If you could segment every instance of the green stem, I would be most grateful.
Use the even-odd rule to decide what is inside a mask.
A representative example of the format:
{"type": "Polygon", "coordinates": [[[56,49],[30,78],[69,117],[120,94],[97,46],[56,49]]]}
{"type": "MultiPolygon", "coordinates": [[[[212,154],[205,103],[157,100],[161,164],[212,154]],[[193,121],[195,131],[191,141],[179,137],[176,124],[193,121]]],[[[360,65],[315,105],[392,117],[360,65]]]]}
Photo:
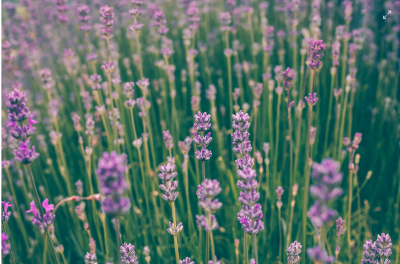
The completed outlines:
{"type": "Polygon", "coordinates": [[[253,236],[253,246],[254,254],[255,264],[258,264],[258,260],[257,247],[257,243],[256,234],[251,235],[253,236]]]}
{"type": "Polygon", "coordinates": [[[352,179],[353,173],[351,169],[349,172],[349,197],[348,210],[348,214],[347,225],[348,223],[347,232],[348,251],[348,252],[349,263],[352,263],[351,243],[351,214],[352,198],[352,194],[353,190],[352,185],[353,180],[352,179]]]}
{"type": "Polygon", "coordinates": [[[339,147],[337,151],[338,158],[339,156],[342,148],[343,140],[344,126],[346,115],[347,104],[349,93],[349,89],[346,89],[346,92],[344,101],[344,105],[342,113],[341,123],[340,127],[339,142],[339,147]]]}
{"type": "Polygon", "coordinates": [[[329,130],[330,126],[331,116],[333,100],[333,91],[334,83],[336,72],[334,76],[333,74],[331,77],[331,81],[330,96],[329,101],[328,114],[326,128],[325,135],[325,139],[323,153],[325,153],[325,151],[328,145],[329,130]]]}
{"type": "MultiPolygon", "coordinates": [[[[179,264],[179,251],[178,246],[177,235],[174,235],[174,245],[175,251],[176,263],[179,264]]],[[[172,208],[172,212],[174,227],[176,227],[176,220],[175,205],[173,201],[171,204],[172,208]]]]}

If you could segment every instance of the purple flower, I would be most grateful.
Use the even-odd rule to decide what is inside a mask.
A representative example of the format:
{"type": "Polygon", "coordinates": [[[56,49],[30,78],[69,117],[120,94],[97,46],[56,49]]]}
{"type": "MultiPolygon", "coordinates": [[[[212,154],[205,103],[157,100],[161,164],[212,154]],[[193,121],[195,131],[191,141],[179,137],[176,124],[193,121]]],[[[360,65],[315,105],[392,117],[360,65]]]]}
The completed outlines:
{"type": "Polygon", "coordinates": [[[162,131],[163,135],[163,139],[166,147],[169,151],[170,150],[172,149],[174,145],[173,144],[173,139],[169,131],[170,130],[165,130],[167,131],[162,131]]]}
{"type": "Polygon", "coordinates": [[[167,229],[168,233],[169,233],[174,236],[176,236],[183,230],[183,226],[182,223],[178,223],[176,227],[172,222],[169,222],[169,228],[167,229]]]}
{"type": "Polygon", "coordinates": [[[242,227],[246,233],[250,234],[250,235],[259,233],[261,231],[264,229],[264,224],[262,220],[261,220],[263,216],[261,212],[261,215],[256,219],[251,219],[247,217],[242,217],[240,218],[240,222],[242,225],[242,227]]]}
{"type": "Polygon", "coordinates": [[[107,39],[111,39],[113,37],[112,33],[113,29],[113,21],[114,15],[113,8],[106,5],[102,7],[101,7],[99,12],[100,14],[100,19],[102,23],[102,28],[103,38],[107,39]]]}
{"type": "Polygon", "coordinates": [[[3,206],[2,223],[3,225],[7,223],[8,222],[11,215],[12,214],[11,211],[8,211],[8,208],[12,206],[10,203],[3,201],[1,201],[1,202],[3,206]]]}
{"type": "Polygon", "coordinates": [[[199,135],[195,132],[193,132],[193,134],[195,137],[194,136],[193,141],[197,146],[201,147],[205,147],[208,146],[211,142],[212,141],[212,137],[210,137],[211,133],[210,132],[205,136],[201,136],[199,135]]]}
{"type": "Polygon", "coordinates": [[[309,65],[311,69],[315,70],[319,69],[322,64],[323,63],[319,60],[324,56],[323,52],[324,52],[326,48],[326,44],[323,44],[323,40],[318,40],[312,42],[309,49],[309,55],[311,59],[311,61],[309,65]]]}
{"type": "Polygon", "coordinates": [[[84,258],[85,262],[85,264],[98,264],[96,255],[97,254],[93,253],[94,254],[87,252],[84,258]]]}
{"type": "Polygon", "coordinates": [[[214,212],[222,207],[222,203],[217,199],[213,200],[212,199],[219,194],[222,190],[220,186],[218,181],[216,180],[205,179],[202,183],[203,184],[198,186],[198,190],[196,193],[198,197],[200,200],[199,205],[204,211],[214,213],[214,212]]]}
{"type": "Polygon", "coordinates": [[[339,217],[336,221],[336,233],[338,237],[342,236],[344,234],[345,230],[344,225],[345,225],[345,221],[341,218],[343,217],[339,217]]]}
{"type": "Polygon", "coordinates": [[[212,153],[209,149],[208,151],[205,146],[204,146],[202,150],[201,151],[197,150],[195,151],[195,155],[196,159],[198,159],[200,161],[206,161],[210,159],[212,155],[212,153]]]}
{"type": "Polygon", "coordinates": [[[179,260],[179,264],[195,264],[195,262],[194,261],[190,261],[192,260],[188,257],[182,260],[179,260]]]}
{"type": "Polygon", "coordinates": [[[134,250],[135,246],[131,244],[124,243],[124,245],[120,247],[120,250],[122,263],[127,263],[127,264],[131,263],[132,264],[136,264],[138,263],[136,255],[134,250]]]}
{"type": "Polygon", "coordinates": [[[294,74],[294,70],[288,67],[284,72],[283,70],[283,83],[286,90],[291,90],[289,89],[293,86],[294,74]]]}
{"type": "Polygon", "coordinates": [[[309,248],[307,249],[307,253],[310,259],[316,264],[328,264],[333,262],[334,260],[335,259],[331,256],[328,256],[327,252],[325,251],[324,251],[317,246],[313,247],[315,248],[309,248]]]}
{"type": "Polygon", "coordinates": [[[159,185],[159,188],[165,192],[162,196],[163,199],[170,203],[174,202],[178,196],[178,192],[175,192],[176,189],[178,185],[178,181],[173,181],[177,174],[176,170],[175,172],[176,167],[173,163],[169,162],[168,163],[159,167],[160,172],[158,175],[161,180],[162,180],[162,184],[159,185]]]}
{"type": "Polygon", "coordinates": [[[180,141],[178,142],[178,146],[182,154],[186,154],[190,151],[191,147],[192,139],[190,137],[186,137],[184,141],[180,141]]]}
{"type": "Polygon", "coordinates": [[[125,173],[127,169],[127,158],[125,154],[119,155],[114,151],[110,153],[104,152],[102,158],[99,159],[98,166],[96,172],[98,176],[100,184],[100,188],[101,192],[105,195],[123,194],[129,186],[125,180],[125,173]]]}
{"type": "Polygon", "coordinates": [[[39,153],[36,153],[34,145],[30,150],[28,146],[29,140],[27,140],[24,142],[22,141],[18,143],[20,143],[20,147],[16,150],[14,150],[15,156],[16,154],[15,160],[23,164],[29,164],[33,162],[33,160],[34,160],[39,157],[39,153]]]}
{"type": "Polygon", "coordinates": [[[217,258],[218,257],[214,256],[214,260],[209,260],[208,264],[221,264],[221,262],[217,260],[217,258]]]}
{"type": "Polygon", "coordinates": [[[48,205],[48,199],[46,198],[42,203],[42,205],[46,212],[42,217],[39,211],[36,207],[34,202],[33,200],[30,204],[31,207],[30,210],[26,211],[26,213],[31,213],[33,214],[32,223],[34,226],[38,226],[39,230],[43,230],[49,226],[54,222],[55,217],[56,216],[50,212],[55,209],[53,204],[48,205]]]}
{"type": "Polygon", "coordinates": [[[376,247],[376,251],[378,256],[382,259],[388,258],[392,253],[392,243],[389,234],[382,233],[381,235],[377,235],[377,239],[375,243],[376,247]]]}
{"type": "Polygon", "coordinates": [[[310,92],[308,97],[305,97],[305,101],[307,102],[309,106],[312,106],[316,104],[318,100],[317,96],[316,98],[316,93],[312,94],[310,92]]]}
{"type": "Polygon", "coordinates": [[[210,115],[205,112],[204,113],[198,112],[198,114],[193,116],[195,121],[194,126],[199,132],[204,132],[210,129],[211,128],[211,124],[210,121],[211,115],[210,115]]]}
{"type": "Polygon", "coordinates": [[[292,243],[291,243],[287,250],[287,256],[288,256],[287,260],[289,264],[295,264],[299,263],[300,258],[299,255],[301,253],[302,245],[296,241],[292,243]]]}
{"type": "Polygon", "coordinates": [[[80,30],[85,31],[83,32],[90,31],[91,27],[90,22],[90,14],[89,16],[90,11],[89,6],[81,4],[81,5],[78,6],[77,10],[79,14],[78,19],[80,23],[80,30]]]}
{"type": "Polygon", "coordinates": [[[307,213],[307,215],[310,219],[314,226],[319,230],[324,226],[333,220],[336,216],[336,212],[333,210],[329,209],[326,205],[322,205],[318,202],[315,202],[313,206],[311,207],[307,213]]]}
{"type": "Polygon", "coordinates": [[[127,169],[127,158],[125,154],[118,155],[115,151],[110,153],[104,152],[102,158],[99,159],[98,166],[96,173],[99,179],[100,187],[101,192],[106,196],[102,202],[103,210],[106,214],[115,215],[128,212],[130,207],[130,199],[125,197],[120,197],[124,194],[128,187],[128,184],[125,179],[125,173],[127,169]]]}
{"type": "Polygon", "coordinates": [[[2,237],[1,238],[2,242],[1,247],[2,256],[4,256],[8,254],[9,254],[11,246],[7,241],[9,237],[10,236],[8,236],[4,233],[2,233],[2,237]]]}
{"type": "Polygon", "coordinates": [[[279,200],[281,200],[282,196],[284,192],[284,188],[283,190],[282,186],[278,186],[276,190],[275,191],[277,195],[279,200]]]}

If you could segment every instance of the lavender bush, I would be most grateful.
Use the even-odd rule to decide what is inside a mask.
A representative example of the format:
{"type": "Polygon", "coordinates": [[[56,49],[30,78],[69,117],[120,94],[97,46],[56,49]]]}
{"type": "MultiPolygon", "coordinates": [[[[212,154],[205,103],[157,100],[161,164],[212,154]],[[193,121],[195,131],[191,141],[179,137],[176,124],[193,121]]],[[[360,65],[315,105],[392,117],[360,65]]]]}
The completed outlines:
{"type": "Polygon", "coordinates": [[[7,0],[2,3],[2,183],[1,201],[2,262],[7,263],[106,263],[174,263],[179,264],[260,263],[391,263],[400,264],[400,133],[399,129],[400,23],[400,1],[302,0],[245,1],[241,0],[121,0],[7,0]]]}

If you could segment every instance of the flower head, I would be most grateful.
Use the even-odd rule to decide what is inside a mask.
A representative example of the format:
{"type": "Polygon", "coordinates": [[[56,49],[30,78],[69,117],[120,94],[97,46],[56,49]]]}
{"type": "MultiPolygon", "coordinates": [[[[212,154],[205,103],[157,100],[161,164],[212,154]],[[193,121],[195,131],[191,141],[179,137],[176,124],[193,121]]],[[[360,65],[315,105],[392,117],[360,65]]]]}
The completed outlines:
{"type": "Polygon", "coordinates": [[[87,252],[84,258],[85,262],[85,264],[98,264],[96,254],[87,252]]]}
{"type": "Polygon", "coordinates": [[[286,90],[288,90],[293,86],[294,76],[294,70],[288,67],[284,72],[283,70],[283,83],[286,90]]]}
{"type": "Polygon", "coordinates": [[[138,263],[136,255],[134,250],[135,246],[131,244],[124,243],[124,245],[120,247],[120,250],[122,263],[127,263],[127,264],[131,263],[132,264],[136,264],[138,263]]]}
{"type": "Polygon", "coordinates": [[[302,245],[296,241],[292,243],[291,243],[288,249],[287,250],[287,256],[288,256],[287,260],[289,264],[294,264],[299,263],[300,259],[299,254],[301,253],[302,245]]]}
{"type": "Polygon", "coordinates": [[[336,221],[336,233],[338,237],[339,235],[339,237],[343,235],[345,231],[344,224],[345,226],[345,221],[341,218],[343,217],[339,217],[336,221]]]}
{"type": "Polygon", "coordinates": [[[195,121],[194,126],[199,132],[204,132],[210,129],[211,128],[211,124],[210,121],[211,115],[204,112],[205,113],[198,112],[198,114],[193,116],[195,121]]]}
{"type": "Polygon", "coordinates": [[[1,201],[1,202],[3,206],[2,223],[3,225],[7,223],[12,213],[10,212],[12,211],[8,211],[8,208],[12,206],[10,203],[3,201],[1,201]]]}
{"type": "Polygon", "coordinates": [[[54,222],[55,216],[51,211],[55,209],[53,204],[48,204],[48,199],[46,198],[42,203],[43,208],[44,208],[46,213],[42,216],[38,209],[36,208],[35,203],[33,200],[30,204],[31,209],[25,212],[27,213],[31,213],[33,214],[32,223],[34,226],[38,226],[39,229],[42,230],[47,227],[51,225],[54,222]]]}
{"type": "Polygon", "coordinates": [[[322,64],[322,63],[320,60],[324,55],[323,51],[324,52],[326,48],[326,44],[323,43],[323,40],[319,40],[315,41],[312,41],[312,42],[309,49],[309,55],[311,59],[311,61],[309,65],[311,69],[315,70],[319,69],[322,64]]]}
{"type": "Polygon", "coordinates": [[[1,236],[2,243],[1,250],[2,256],[4,256],[8,254],[9,254],[11,246],[7,241],[9,237],[10,236],[8,236],[4,233],[2,233],[2,238],[1,236]]]}
{"type": "Polygon", "coordinates": [[[317,246],[313,247],[315,248],[309,248],[307,249],[307,253],[310,259],[316,264],[328,264],[333,262],[334,260],[335,259],[331,256],[328,256],[327,252],[325,251],[324,251],[317,246]]]}

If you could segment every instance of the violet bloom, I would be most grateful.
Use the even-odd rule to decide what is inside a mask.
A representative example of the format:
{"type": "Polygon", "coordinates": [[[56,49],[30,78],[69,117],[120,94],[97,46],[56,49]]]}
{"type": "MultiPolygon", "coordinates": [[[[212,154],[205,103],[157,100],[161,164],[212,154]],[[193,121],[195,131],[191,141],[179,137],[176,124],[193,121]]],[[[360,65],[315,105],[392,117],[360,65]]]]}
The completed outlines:
{"type": "Polygon", "coordinates": [[[79,14],[78,19],[80,23],[80,30],[82,30],[84,32],[90,31],[91,27],[90,22],[90,14],[89,16],[90,11],[89,7],[86,5],[80,4],[77,9],[78,13],[79,14]]]}
{"type": "Polygon", "coordinates": [[[316,104],[318,100],[317,96],[316,98],[316,93],[312,94],[310,92],[308,97],[305,97],[305,100],[309,106],[312,106],[316,104]]]}
{"type": "Polygon", "coordinates": [[[98,264],[96,255],[97,254],[93,253],[94,254],[87,252],[84,258],[85,262],[85,264],[98,264]]]}
{"type": "Polygon", "coordinates": [[[105,198],[102,202],[103,211],[107,214],[113,215],[117,215],[125,213],[129,211],[131,205],[129,197],[124,197],[122,196],[128,188],[128,184],[125,179],[125,173],[127,169],[127,158],[125,154],[118,155],[115,151],[110,153],[104,152],[102,158],[99,159],[98,166],[96,173],[99,179],[100,189],[105,198]]]}
{"type": "Polygon", "coordinates": [[[211,115],[204,112],[205,113],[198,112],[198,114],[193,116],[195,121],[194,126],[200,134],[200,135],[195,132],[193,132],[194,136],[193,141],[198,147],[202,148],[200,151],[196,149],[195,153],[196,159],[197,159],[203,162],[209,160],[213,153],[205,148],[211,143],[212,139],[212,137],[210,137],[211,133],[208,133],[205,137],[203,133],[211,128],[210,118],[211,120],[211,115]]]}
{"type": "Polygon", "coordinates": [[[323,40],[318,40],[312,42],[309,49],[309,55],[311,59],[311,61],[309,64],[309,65],[312,70],[316,70],[320,68],[322,64],[323,63],[319,60],[324,56],[323,52],[324,52],[326,48],[326,44],[323,44],[323,40]]]}
{"type": "Polygon", "coordinates": [[[162,182],[159,186],[160,189],[166,193],[161,196],[166,202],[173,203],[177,198],[179,193],[175,191],[178,185],[178,181],[173,181],[173,179],[177,176],[176,167],[173,163],[169,162],[168,163],[163,165],[159,167],[160,172],[158,175],[162,182]]]}
{"type": "Polygon", "coordinates": [[[169,151],[170,150],[172,149],[174,145],[173,144],[173,139],[169,131],[170,130],[165,130],[167,131],[162,131],[163,135],[163,139],[166,147],[169,151]]]}
{"type": "Polygon", "coordinates": [[[138,264],[137,258],[134,250],[135,246],[131,244],[124,243],[124,245],[120,247],[120,250],[122,263],[133,264],[138,264]]]}
{"type": "Polygon", "coordinates": [[[4,256],[8,254],[9,254],[11,246],[7,241],[9,237],[10,236],[8,236],[4,233],[2,233],[1,239],[2,241],[1,246],[2,244],[1,248],[2,256],[4,256]]]}
{"type": "Polygon", "coordinates": [[[195,262],[194,261],[190,261],[192,260],[188,257],[182,260],[179,260],[179,264],[195,264],[195,262]]]}
{"type": "Polygon", "coordinates": [[[315,185],[310,186],[310,192],[315,201],[314,205],[310,209],[307,214],[311,221],[318,231],[325,225],[329,222],[333,220],[336,215],[335,211],[328,208],[327,204],[342,195],[343,191],[341,188],[337,187],[341,181],[343,177],[342,173],[339,172],[340,164],[332,159],[328,158],[323,160],[320,164],[314,163],[312,167],[313,170],[311,176],[314,181],[315,181],[315,185]]]}
{"type": "Polygon", "coordinates": [[[108,40],[112,38],[113,37],[112,33],[113,29],[113,20],[114,16],[113,7],[108,7],[110,6],[106,5],[102,7],[101,7],[99,13],[100,11],[100,19],[102,23],[102,28],[103,38],[107,39],[108,40]]]}
{"type": "Polygon", "coordinates": [[[42,202],[42,206],[46,210],[42,218],[41,214],[35,205],[35,203],[33,200],[30,204],[30,210],[26,211],[26,213],[31,213],[33,214],[32,223],[33,225],[38,227],[41,230],[43,230],[49,226],[54,222],[55,217],[56,216],[50,212],[55,209],[53,204],[48,204],[48,200],[47,198],[42,202]]]}
{"type": "Polygon", "coordinates": [[[221,262],[217,260],[217,258],[218,257],[214,256],[214,260],[211,260],[207,263],[210,264],[221,264],[221,262]]]}
{"type": "Polygon", "coordinates": [[[336,233],[338,237],[342,236],[344,234],[345,230],[344,225],[345,227],[345,221],[341,218],[343,217],[339,217],[336,221],[336,233]]]}
{"type": "Polygon", "coordinates": [[[301,253],[302,245],[296,241],[292,243],[291,243],[288,249],[287,250],[287,256],[288,256],[287,260],[289,264],[295,264],[300,263],[300,259],[299,254],[301,253]]]}
{"type": "Polygon", "coordinates": [[[307,253],[310,259],[316,264],[328,264],[333,262],[334,260],[334,258],[332,256],[328,256],[327,252],[322,250],[317,246],[316,247],[307,249],[307,253]]]}
{"type": "Polygon", "coordinates": [[[250,117],[247,113],[245,114],[241,111],[235,115],[232,115],[233,122],[232,126],[235,132],[231,134],[233,141],[233,151],[243,156],[235,161],[238,169],[237,173],[240,179],[237,183],[237,186],[242,189],[242,190],[238,199],[242,204],[242,210],[237,214],[237,218],[240,222],[245,232],[249,234],[256,234],[265,228],[262,219],[263,215],[261,205],[257,202],[261,196],[256,190],[258,184],[256,178],[257,177],[256,172],[252,167],[254,163],[254,159],[249,156],[248,154],[252,149],[249,139],[250,134],[247,131],[250,126],[250,117]]]}
{"type": "Polygon", "coordinates": [[[11,211],[8,211],[8,208],[12,206],[10,203],[3,201],[1,201],[1,202],[3,206],[2,221],[2,225],[4,225],[8,222],[11,215],[12,214],[11,211]]]}
{"type": "Polygon", "coordinates": [[[30,150],[28,146],[29,140],[27,140],[24,142],[22,141],[18,143],[20,143],[20,147],[16,150],[14,150],[15,156],[16,154],[15,160],[25,165],[28,164],[32,163],[33,161],[34,160],[39,157],[39,153],[36,153],[34,145],[30,150]]]}
{"type": "Polygon", "coordinates": [[[205,179],[202,183],[202,184],[198,186],[198,190],[196,193],[198,197],[200,200],[199,205],[205,212],[214,213],[222,206],[222,203],[217,199],[213,200],[222,190],[220,186],[218,181],[216,180],[205,179]]]}
{"type": "Polygon", "coordinates": [[[283,70],[283,83],[286,90],[290,90],[293,85],[294,77],[294,70],[288,67],[284,72],[283,70]]]}

